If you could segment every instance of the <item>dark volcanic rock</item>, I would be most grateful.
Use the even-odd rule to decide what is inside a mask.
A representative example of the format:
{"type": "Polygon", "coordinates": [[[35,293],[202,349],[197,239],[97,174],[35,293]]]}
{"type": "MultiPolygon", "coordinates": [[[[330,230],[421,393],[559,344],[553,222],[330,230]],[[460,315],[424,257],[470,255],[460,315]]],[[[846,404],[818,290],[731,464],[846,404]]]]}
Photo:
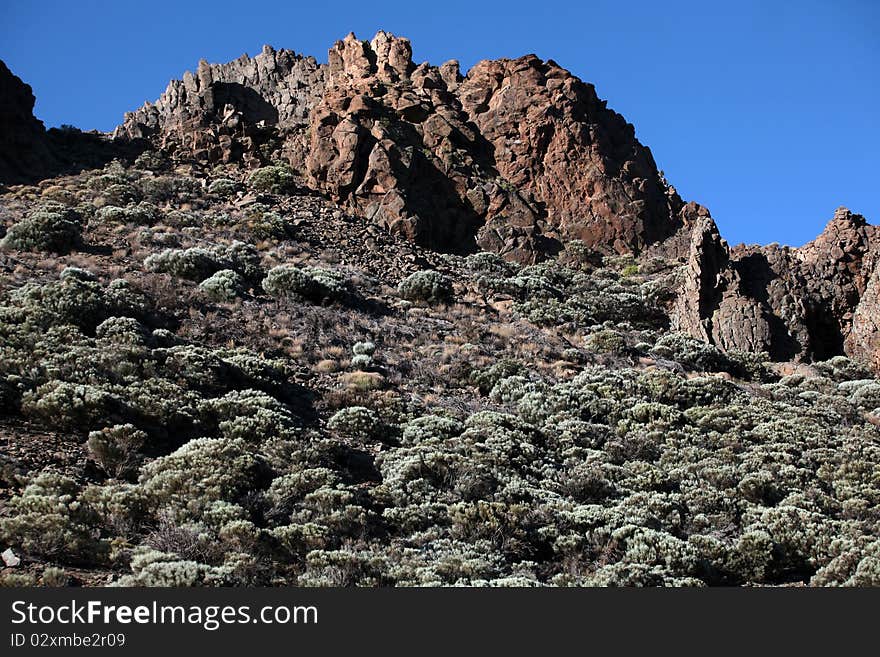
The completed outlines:
{"type": "Polygon", "coordinates": [[[310,185],[392,231],[401,233],[419,244],[443,250],[473,250],[474,238],[485,209],[471,203],[467,194],[479,181],[489,185],[491,163],[479,161],[484,155],[478,135],[468,124],[454,96],[448,90],[437,68],[413,66],[409,42],[380,32],[369,45],[351,35],[336,43],[329,55],[328,81],[322,98],[312,113],[306,172],[310,185]]]}
{"type": "Polygon", "coordinates": [[[196,73],[172,82],[159,100],[127,115],[116,135],[154,138],[162,148],[180,151],[205,161],[258,163],[266,159],[261,146],[271,138],[264,128],[273,127],[284,156],[303,174],[309,186],[423,245],[440,250],[465,251],[480,247],[525,263],[556,253],[567,240],[580,239],[599,252],[634,253],[673,234],[677,227],[681,200],[667,189],[648,150],[635,139],[633,127],[596,97],[595,90],[555,64],[532,57],[480,63],[463,79],[455,61],[438,67],[413,64],[409,41],[380,31],[370,43],[351,35],[333,45],[326,66],[288,51],[265,48],[261,54],[222,65],[201,62],[196,73]]]}
{"type": "Polygon", "coordinates": [[[553,62],[530,55],[514,60],[483,61],[475,65],[457,91],[466,112],[490,146],[493,164],[506,181],[513,185],[547,225],[546,232],[561,241],[580,239],[590,247],[601,252],[634,253],[673,234],[679,223],[676,216],[681,204],[677,197],[669,196],[649,150],[637,141],[633,127],[598,98],[592,85],[585,84],[553,62]]]}
{"type": "Polygon", "coordinates": [[[0,60],[0,182],[13,183],[23,183],[50,174],[58,168],[59,163],[50,148],[42,122],[36,119],[33,114],[35,99],[31,87],[12,73],[4,63],[0,60]]]}
{"type": "Polygon", "coordinates": [[[61,174],[102,166],[116,157],[130,158],[135,156],[142,150],[142,145],[136,142],[111,141],[107,135],[93,132],[85,133],[73,128],[51,129],[46,131],[42,122],[33,115],[35,100],[31,87],[12,73],[4,63],[0,60],[0,183],[11,184],[24,184],[61,174]]]}

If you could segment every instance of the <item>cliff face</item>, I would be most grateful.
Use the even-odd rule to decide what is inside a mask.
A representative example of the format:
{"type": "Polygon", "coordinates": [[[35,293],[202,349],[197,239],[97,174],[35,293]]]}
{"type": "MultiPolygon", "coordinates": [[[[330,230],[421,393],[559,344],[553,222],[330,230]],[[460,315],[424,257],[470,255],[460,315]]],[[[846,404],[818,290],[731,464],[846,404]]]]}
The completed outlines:
{"type": "Polygon", "coordinates": [[[729,349],[768,352],[775,360],[826,359],[838,354],[846,353],[877,366],[880,362],[878,283],[880,252],[880,231],[861,216],[839,207],[819,238],[799,248],[771,246],[741,246],[731,250],[721,239],[708,213],[684,228],[690,231],[686,274],[673,314],[674,327],[729,349]]]}
{"type": "MultiPolygon", "coordinates": [[[[556,253],[574,238],[596,252],[656,256],[682,264],[683,277],[670,311],[672,327],[731,350],[766,351],[778,359],[815,359],[845,353],[880,367],[880,229],[841,207],[819,238],[801,248],[744,246],[728,248],[706,208],[682,201],[660,174],[649,149],[638,142],[633,127],[598,98],[594,89],[555,64],[530,55],[513,60],[482,61],[462,76],[457,62],[414,64],[409,41],[380,31],[370,43],[351,34],[331,47],[326,65],[291,51],[265,47],[260,54],[217,65],[201,61],[196,71],[170,83],[160,99],[126,115],[113,143],[147,140],[168,152],[207,163],[241,163],[252,168],[281,157],[298,172],[304,185],[385,228],[430,249],[458,252],[484,249],[521,263],[535,262],[556,253]]],[[[31,90],[5,68],[0,69],[0,178],[12,182],[32,175],[53,158],[40,123],[33,118],[31,90]]]]}
{"type": "Polygon", "coordinates": [[[33,116],[35,100],[31,87],[12,73],[4,63],[0,60],[0,182],[21,183],[50,173],[58,164],[50,149],[43,124],[33,116]]]}

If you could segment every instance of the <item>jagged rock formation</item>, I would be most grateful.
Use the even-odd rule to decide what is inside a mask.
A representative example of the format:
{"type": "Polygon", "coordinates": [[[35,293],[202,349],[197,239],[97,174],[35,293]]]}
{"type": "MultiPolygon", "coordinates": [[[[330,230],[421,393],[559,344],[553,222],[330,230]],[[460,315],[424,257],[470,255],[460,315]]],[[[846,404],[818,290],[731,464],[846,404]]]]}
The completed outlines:
{"type": "Polygon", "coordinates": [[[880,254],[880,232],[861,216],[840,207],[821,235],[815,240],[799,248],[768,246],[741,246],[731,250],[721,238],[708,212],[701,212],[696,220],[684,225],[690,231],[686,271],[673,313],[673,327],[717,344],[723,348],[750,351],[766,351],[775,359],[825,359],[844,352],[878,364],[879,350],[877,277],[880,254]]]}
{"type": "Polygon", "coordinates": [[[4,63],[0,60],[0,182],[21,183],[46,174],[58,166],[56,159],[49,146],[43,124],[33,116],[35,100],[31,87],[14,75],[4,63]]]}
{"type": "MultiPolygon", "coordinates": [[[[323,89],[325,69],[311,57],[304,57],[288,50],[275,50],[267,46],[254,59],[245,55],[231,63],[210,65],[202,59],[195,74],[187,71],[181,80],[173,80],[158,100],[126,114],[124,123],[115,131],[115,137],[154,138],[161,147],[173,152],[181,150],[202,161],[260,163],[259,148],[271,135],[294,136],[290,141],[295,144],[301,141],[310,113],[323,89]]],[[[303,153],[295,149],[289,156],[302,163],[303,153]]]]}
{"type": "Polygon", "coordinates": [[[676,215],[682,204],[675,194],[668,195],[650,151],[636,140],[633,126],[598,98],[593,85],[585,84],[552,61],[545,62],[531,55],[514,60],[484,61],[475,65],[457,91],[465,110],[489,145],[495,167],[529,202],[547,222],[549,232],[561,241],[580,239],[590,247],[603,252],[632,253],[671,235],[679,224],[676,215]]]}
{"type": "Polygon", "coordinates": [[[636,141],[633,127],[596,97],[595,90],[555,64],[532,56],[479,64],[463,79],[454,60],[439,67],[413,64],[409,41],[381,32],[369,43],[350,35],[333,46],[326,66],[289,52],[266,49],[254,59],[245,57],[225,65],[200,64],[197,72],[172,83],[159,100],[127,115],[117,134],[132,137],[155,137],[162,147],[189,150],[197,159],[259,162],[260,126],[275,126],[283,143],[282,154],[303,174],[309,186],[425,246],[447,250],[468,250],[477,245],[518,261],[532,261],[558,251],[563,241],[578,238],[599,252],[635,253],[675,232],[681,200],[667,189],[648,149],[636,141]]]}

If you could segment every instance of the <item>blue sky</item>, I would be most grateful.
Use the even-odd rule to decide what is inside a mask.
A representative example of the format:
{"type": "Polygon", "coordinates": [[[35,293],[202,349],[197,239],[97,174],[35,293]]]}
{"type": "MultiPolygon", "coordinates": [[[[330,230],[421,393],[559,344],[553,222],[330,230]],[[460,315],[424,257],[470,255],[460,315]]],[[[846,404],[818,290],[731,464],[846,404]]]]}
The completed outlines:
{"type": "Polygon", "coordinates": [[[216,63],[259,52],[263,42],[313,55],[325,62],[328,46],[351,30],[366,39],[381,28],[412,39],[415,60],[437,63],[457,57],[465,70],[479,59],[517,56],[531,52],[553,59],[596,87],[600,96],[635,125],[638,138],[651,148],[658,164],[683,197],[708,206],[728,241],[801,244],[817,236],[838,205],[845,205],[880,224],[880,36],[880,2],[873,0],[695,2],[691,1],[479,2],[342,2],[252,2],[217,0],[202,2],[43,1],[3,0],[0,6],[0,59],[35,89],[37,115],[48,127],[64,123],[110,131],[125,112],[159,96],[169,80],[196,66],[200,57],[216,63]]]}

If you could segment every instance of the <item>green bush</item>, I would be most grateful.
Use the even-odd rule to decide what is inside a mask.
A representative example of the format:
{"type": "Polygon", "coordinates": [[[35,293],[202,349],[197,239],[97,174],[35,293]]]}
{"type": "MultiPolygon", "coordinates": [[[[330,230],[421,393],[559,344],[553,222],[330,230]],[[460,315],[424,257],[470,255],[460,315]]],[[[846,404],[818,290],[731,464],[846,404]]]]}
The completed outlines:
{"type": "Polygon", "coordinates": [[[263,289],[271,296],[278,298],[297,298],[317,303],[328,301],[343,301],[348,294],[348,286],[344,276],[337,272],[321,268],[311,267],[300,268],[292,265],[281,265],[270,269],[262,282],[263,289]]]}
{"type": "Polygon", "coordinates": [[[151,225],[157,221],[160,216],[160,212],[154,204],[147,202],[141,202],[136,205],[130,205],[125,207],[121,207],[113,205],[107,205],[102,207],[96,211],[95,216],[98,221],[108,223],[132,223],[140,225],[151,225]]]}
{"type": "Polygon", "coordinates": [[[6,545],[11,545],[27,553],[70,564],[105,564],[109,551],[109,543],[98,536],[95,527],[100,520],[94,508],[81,498],[80,488],[73,479],[50,471],[46,471],[39,474],[16,496],[8,502],[7,516],[0,518],[0,540],[6,545]]]}
{"type": "Polygon", "coordinates": [[[400,282],[398,286],[398,293],[403,299],[430,303],[448,302],[452,300],[453,293],[452,282],[448,277],[434,270],[424,270],[412,274],[400,282]]]}
{"type": "Polygon", "coordinates": [[[239,190],[239,184],[232,180],[227,178],[219,178],[214,180],[208,185],[207,192],[224,198],[232,196],[239,190]]]}
{"type": "Polygon", "coordinates": [[[248,178],[248,184],[250,188],[258,192],[277,194],[290,194],[296,192],[296,180],[295,171],[290,167],[286,165],[275,165],[261,168],[254,171],[248,178]]]}
{"type": "Polygon", "coordinates": [[[381,436],[382,428],[379,418],[375,412],[368,408],[357,406],[352,406],[337,411],[329,420],[327,424],[328,429],[344,437],[366,442],[374,440],[381,436]]]}
{"type": "Polygon", "coordinates": [[[94,431],[89,434],[86,444],[90,455],[107,473],[114,477],[123,478],[130,476],[135,472],[141,460],[141,451],[147,439],[147,434],[130,424],[125,424],[106,428],[99,431],[94,431]]]}
{"type": "Polygon", "coordinates": [[[216,272],[212,275],[201,282],[199,286],[211,299],[218,301],[231,301],[242,295],[244,284],[244,279],[236,272],[230,269],[223,269],[216,272]]]}
{"type": "Polygon", "coordinates": [[[28,251],[44,251],[64,254],[81,244],[82,218],[76,211],[57,204],[49,204],[30,213],[22,220],[10,227],[6,235],[0,243],[0,247],[28,251]]]}
{"type": "Polygon", "coordinates": [[[194,247],[185,250],[177,249],[167,249],[161,252],[149,256],[144,263],[145,267],[152,271],[170,274],[170,275],[195,281],[202,281],[217,272],[225,268],[225,263],[209,250],[201,247],[194,247]]]}

